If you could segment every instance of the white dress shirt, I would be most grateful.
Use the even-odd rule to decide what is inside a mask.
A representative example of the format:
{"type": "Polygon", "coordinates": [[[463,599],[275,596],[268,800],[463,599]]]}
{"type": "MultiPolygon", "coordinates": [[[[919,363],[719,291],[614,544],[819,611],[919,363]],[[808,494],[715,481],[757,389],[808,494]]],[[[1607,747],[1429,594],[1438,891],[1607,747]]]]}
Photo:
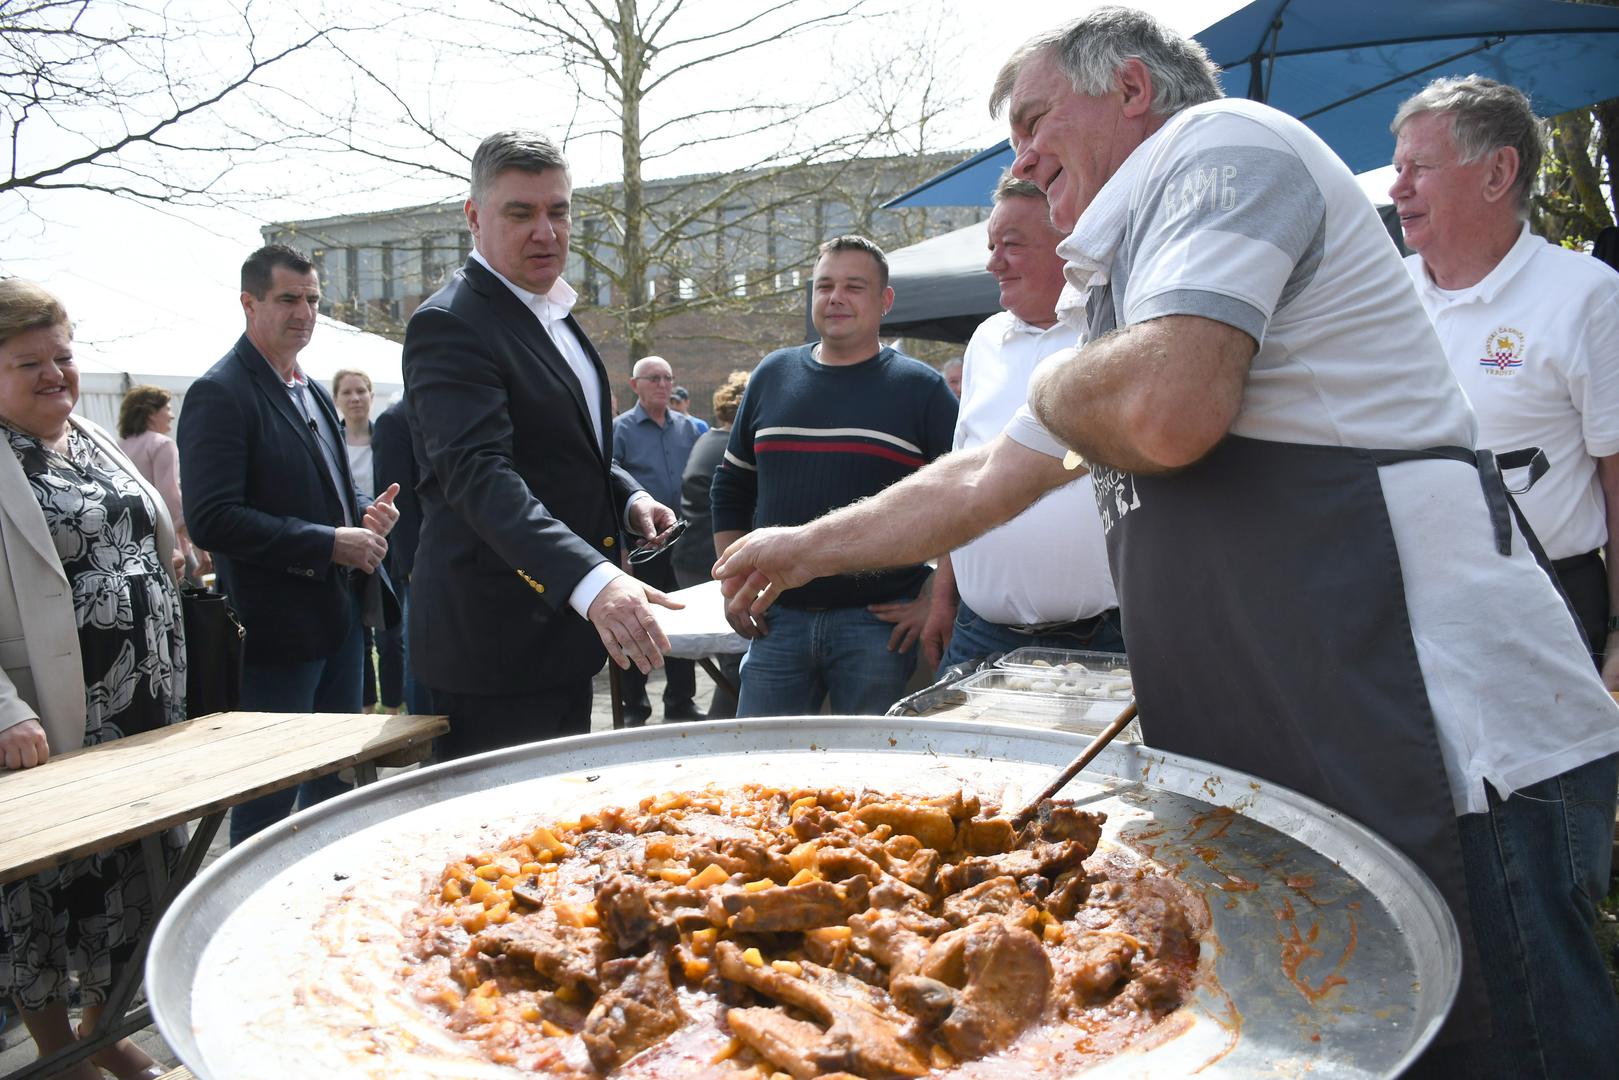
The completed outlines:
{"type": "MultiPolygon", "coordinates": [[[[523,289],[504,276],[475,248],[470,256],[503,283],[533,315],[554,343],[578,381],[582,390],[598,445],[605,450],[600,402],[601,380],[578,338],[565,320],[578,298],[578,293],[559,276],[547,294],[541,295],[523,289]]],[[[624,574],[619,567],[604,561],[586,574],[569,595],[569,606],[587,620],[590,605],[607,583],[624,574]]],[[[643,490],[631,495],[624,509],[625,521],[633,503],[650,496],[643,490]]]]}

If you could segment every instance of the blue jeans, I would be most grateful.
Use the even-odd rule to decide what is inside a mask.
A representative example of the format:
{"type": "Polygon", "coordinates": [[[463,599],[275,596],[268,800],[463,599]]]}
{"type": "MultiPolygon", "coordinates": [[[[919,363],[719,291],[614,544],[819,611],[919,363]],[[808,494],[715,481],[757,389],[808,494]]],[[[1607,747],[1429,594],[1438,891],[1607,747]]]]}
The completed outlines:
{"type": "Polygon", "coordinates": [[[903,695],[918,658],[917,646],[904,653],[890,652],[887,647],[893,627],[862,607],[806,611],[775,607],[767,613],[768,634],[752,641],[742,664],[737,717],[806,715],[818,713],[828,695],[832,712],[839,715],[880,715],[903,695]]]}
{"type": "MultiPolygon", "coordinates": [[[[244,711],[358,713],[362,707],[362,667],[364,636],[356,599],[351,627],[335,655],[323,660],[274,664],[252,663],[244,665],[239,709],[244,711]]],[[[232,809],[230,817],[230,840],[232,847],[290,814],[296,802],[301,810],[350,789],[335,773],[240,804],[232,809]]]]}
{"type": "Polygon", "coordinates": [[[1593,935],[1598,902],[1607,892],[1611,859],[1619,754],[1588,763],[1517,792],[1503,802],[1491,788],[1488,811],[1458,818],[1470,909],[1491,1008],[1492,1030],[1481,1030],[1478,1040],[1438,1047],[1423,1055],[1410,1076],[1483,1078],[1591,1078],[1619,1076],[1619,1004],[1593,935]]]}
{"type": "Polygon", "coordinates": [[[984,619],[963,602],[959,606],[950,641],[941,660],[938,675],[953,664],[1026,647],[1105,652],[1124,654],[1125,650],[1118,610],[1113,608],[1102,617],[1093,633],[1087,636],[1072,633],[1022,634],[984,619]]]}

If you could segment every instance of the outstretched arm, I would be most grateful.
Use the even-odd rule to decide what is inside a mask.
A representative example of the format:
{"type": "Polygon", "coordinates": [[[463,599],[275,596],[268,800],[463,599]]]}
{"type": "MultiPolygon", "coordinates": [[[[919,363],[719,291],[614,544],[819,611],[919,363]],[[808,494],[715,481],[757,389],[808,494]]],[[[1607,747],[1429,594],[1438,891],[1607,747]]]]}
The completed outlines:
{"type": "Polygon", "coordinates": [[[728,547],[714,569],[734,615],[763,613],[781,592],[823,576],[915,564],[953,549],[1012,518],[1046,492],[1084,475],[1064,469],[1060,460],[1028,448],[1003,435],[981,447],[948,455],[876,495],[797,528],[769,528],[752,531],[728,547]]]}

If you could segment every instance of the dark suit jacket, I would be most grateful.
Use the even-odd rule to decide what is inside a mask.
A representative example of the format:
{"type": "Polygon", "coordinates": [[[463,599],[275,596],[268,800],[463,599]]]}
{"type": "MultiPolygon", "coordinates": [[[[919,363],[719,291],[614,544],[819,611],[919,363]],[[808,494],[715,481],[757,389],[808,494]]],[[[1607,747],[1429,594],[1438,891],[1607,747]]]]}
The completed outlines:
{"type": "Polygon", "coordinates": [[[387,407],[375,420],[372,430],[373,466],[376,490],[383,493],[390,484],[397,483],[400,489],[394,503],[400,517],[388,537],[389,547],[386,564],[394,582],[408,582],[413,569],[419,538],[421,515],[417,493],[418,471],[413,453],[407,403],[402,399],[387,407]]]}
{"type": "MultiPolygon", "coordinates": [[[[244,335],[233,349],[187,389],[176,434],[184,480],[182,499],[191,539],[214,556],[220,589],[230,597],[247,630],[246,657],[248,663],[287,663],[323,659],[336,653],[354,619],[351,576],[331,561],[336,528],[344,523],[343,502],[348,502],[356,526],[370,500],[355,489],[345,453],[337,454],[345,489],[337,490],[313,432],[266,361],[244,335]]],[[[341,439],[342,424],[325,388],[311,380],[307,397],[341,439]]]]}
{"type": "Polygon", "coordinates": [[[623,508],[639,485],[612,461],[610,387],[599,357],[573,318],[567,320],[599,374],[601,427],[593,431],[580,384],[540,322],[502,282],[473,259],[448,284],[416,310],[408,326],[402,364],[420,474],[418,490],[424,520],[413,575],[409,634],[411,658],[418,679],[434,689],[462,693],[514,694],[589,680],[606,659],[596,630],[567,606],[571,591],[596,564],[618,561],[623,508]]]}

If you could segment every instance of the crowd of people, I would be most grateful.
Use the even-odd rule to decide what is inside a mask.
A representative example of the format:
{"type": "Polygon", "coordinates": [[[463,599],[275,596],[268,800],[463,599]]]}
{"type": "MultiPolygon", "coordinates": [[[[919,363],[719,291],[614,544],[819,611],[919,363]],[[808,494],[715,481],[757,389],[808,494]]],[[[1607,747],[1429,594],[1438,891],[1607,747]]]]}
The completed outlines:
{"type": "MultiPolygon", "coordinates": [[[[572,179],[559,149],[537,132],[500,131],[476,148],[465,206],[472,256],[410,319],[403,351],[404,396],[378,415],[367,375],[341,370],[328,391],[298,366],[320,303],[320,277],[302,252],[268,245],[242,264],[243,337],[187,391],[174,436],[168,394],[141,387],[125,400],[118,441],[77,415],[71,325],[58,301],[27,281],[0,285],[0,556],[0,756],[8,770],[183,718],[186,659],[175,584],[214,571],[248,628],[242,709],[354,713],[366,705],[448,715],[440,761],[590,729],[592,679],[611,662],[631,726],[651,721],[648,675],[664,669],[663,722],[701,720],[692,662],[672,658],[654,609],[681,607],[675,591],[719,578],[729,624],[749,645],[705,715],[882,714],[916,674],[1030,644],[1128,655],[1147,742],[1287,785],[1371,826],[1425,869],[1464,933],[1463,991],[1419,1076],[1604,1076],[1619,1071],[1619,1007],[1590,930],[1607,882],[1619,760],[1619,575],[1606,572],[1619,530],[1619,273],[1533,236],[1526,214],[1543,136],[1523,94],[1485,78],[1438,79],[1392,117],[1398,178],[1390,192],[1413,253],[1405,264],[1344,164],[1300,122],[1259,103],[1226,100],[1203,49],[1133,9],[1104,8],[1021,47],[990,90],[992,112],[1006,112],[1017,158],[994,192],[986,259],[1004,309],[977,328],[962,362],[941,373],[880,340],[893,295],[885,252],[864,236],[834,236],[820,247],[811,278],[815,343],[780,348],[720,386],[704,424],[665,357],[638,357],[629,375],[636,402],[615,416],[609,371],[572,311],[578,296],[565,279],[572,179]]],[[[124,847],[4,887],[0,996],[18,1001],[42,1052],[72,1041],[65,998],[73,983],[90,1019],[151,908],[138,851],[124,847]]],[[[232,843],[345,787],[331,776],[235,808],[232,843]]],[[[97,1060],[122,1078],[149,1074],[150,1062],[124,1042],[97,1060]]]]}

